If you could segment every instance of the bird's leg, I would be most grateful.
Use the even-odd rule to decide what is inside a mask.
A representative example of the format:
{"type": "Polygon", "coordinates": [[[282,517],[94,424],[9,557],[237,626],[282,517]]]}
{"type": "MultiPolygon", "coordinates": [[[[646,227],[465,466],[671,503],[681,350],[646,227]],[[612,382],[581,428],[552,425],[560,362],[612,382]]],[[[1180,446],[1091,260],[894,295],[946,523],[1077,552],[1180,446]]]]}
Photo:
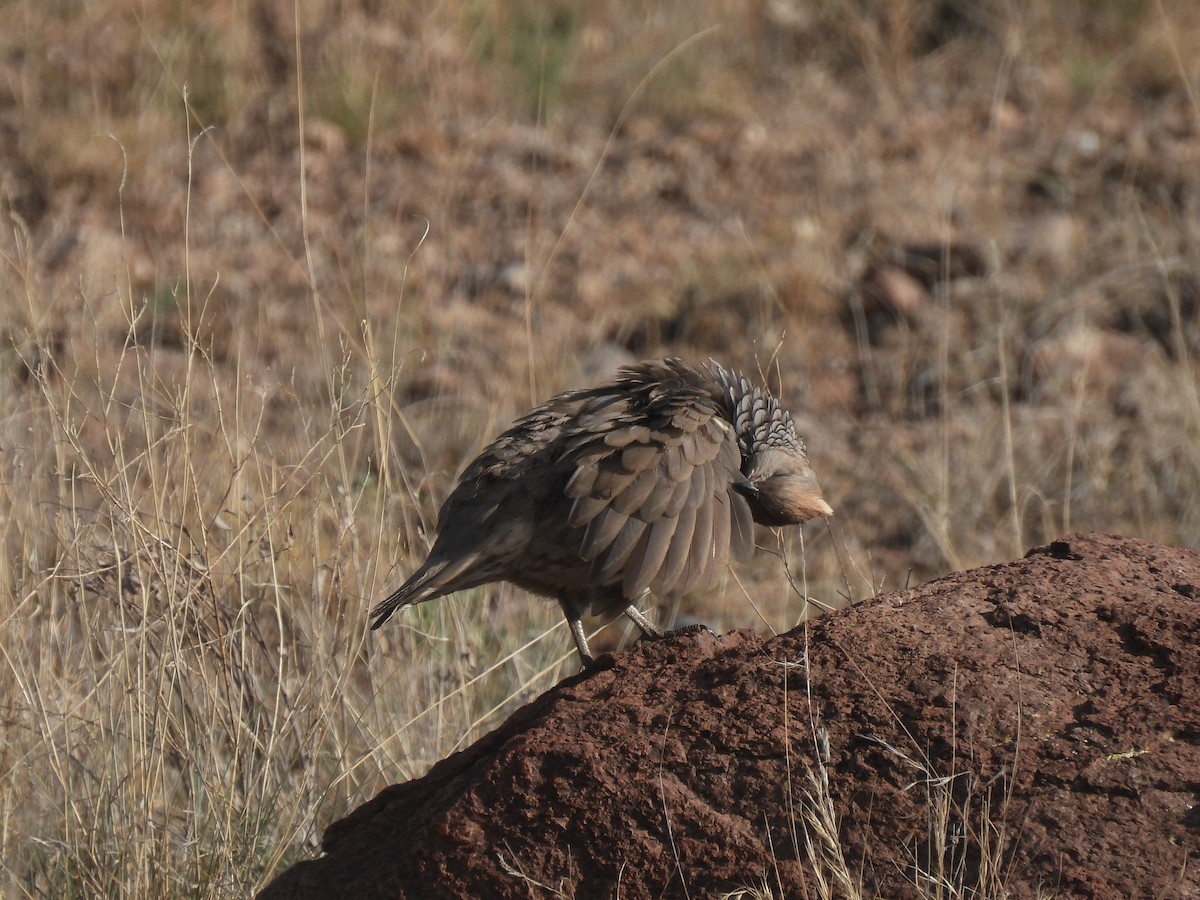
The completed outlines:
{"type": "Polygon", "coordinates": [[[590,651],[580,616],[571,612],[567,612],[567,620],[578,651],[583,669],[590,670],[595,666],[595,661],[590,651]]]}
{"type": "Polygon", "coordinates": [[[644,616],[634,605],[630,605],[624,612],[638,627],[642,632],[645,640],[656,640],[697,633],[701,631],[707,631],[711,634],[716,634],[706,625],[697,623],[666,631],[659,629],[649,622],[644,616]]]}
{"type": "Polygon", "coordinates": [[[641,631],[645,638],[657,640],[665,636],[664,632],[659,629],[646,619],[644,615],[637,609],[635,605],[631,604],[624,610],[624,613],[641,631]]]}

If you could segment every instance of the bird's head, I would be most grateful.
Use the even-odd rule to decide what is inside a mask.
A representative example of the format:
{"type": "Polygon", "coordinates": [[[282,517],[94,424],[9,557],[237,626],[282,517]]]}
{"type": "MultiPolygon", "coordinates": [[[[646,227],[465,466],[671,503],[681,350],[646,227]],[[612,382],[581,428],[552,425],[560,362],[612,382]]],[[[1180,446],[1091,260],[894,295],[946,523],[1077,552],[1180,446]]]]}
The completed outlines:
{"type": "Polygon", "coordinates": [[[753,386],[745,379],[710,361],[709,366],[719,384],[719,394],[735,432],[741,452],[743,480],[734,486],[746,499],[755,521],[762,525],[777,526],[799,524],[815,517],[832,515],[833,510],[824,499],[816,476],[808,461],[803,442],[797,433],[791,416],[766,389],[753,386]]]}
{"type": "Polygon", "coordinates": [[[747,461],[744,480],[736,485],[736,489],[747,499],[754,520],[761,525],[780,526],[799,524],[815,517],[832,515],[833,510],[824,499],[817,479],[803,451],[786,447],[766,447],[752,454],[747,461]]]}

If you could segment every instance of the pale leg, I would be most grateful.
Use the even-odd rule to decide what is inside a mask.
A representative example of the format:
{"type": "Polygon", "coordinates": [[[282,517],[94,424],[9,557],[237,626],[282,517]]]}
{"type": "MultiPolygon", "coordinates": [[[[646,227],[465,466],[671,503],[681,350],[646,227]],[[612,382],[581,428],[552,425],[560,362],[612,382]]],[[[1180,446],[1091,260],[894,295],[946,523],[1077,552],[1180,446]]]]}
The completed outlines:
{"type": "Polygon", "coordinates": [[[635,606],[631,604],[624,610],[624,614],[640,629],[646,638],[655,639],[660,639],[664,637],[664,633],[650,622],[645,617],[635,606]]]}

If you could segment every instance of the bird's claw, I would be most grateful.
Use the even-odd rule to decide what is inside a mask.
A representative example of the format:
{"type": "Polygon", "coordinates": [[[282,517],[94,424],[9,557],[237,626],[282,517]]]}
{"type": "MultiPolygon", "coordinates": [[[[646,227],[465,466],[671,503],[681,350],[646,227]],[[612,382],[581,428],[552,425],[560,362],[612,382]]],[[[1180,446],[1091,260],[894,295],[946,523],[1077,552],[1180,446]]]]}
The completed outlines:
{"type": "Polygon", "coordinates": [[[718,634],[710,627],[703,623],[694,623],[679,628],[668,631],[663,634],[663,638],[672,638],[686,635],[697,634],[703,631],[716,638],[718,634]]]}

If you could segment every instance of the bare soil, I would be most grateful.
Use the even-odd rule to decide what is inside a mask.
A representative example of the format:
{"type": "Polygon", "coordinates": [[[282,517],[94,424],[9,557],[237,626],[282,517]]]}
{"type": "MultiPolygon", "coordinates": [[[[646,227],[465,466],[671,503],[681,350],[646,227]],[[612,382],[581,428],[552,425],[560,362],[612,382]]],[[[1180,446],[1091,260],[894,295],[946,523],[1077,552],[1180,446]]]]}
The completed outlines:
{"type": "Polygon", "coordinates": [[[818,897],[817,878],[836,869],[812,811],[820,779],[827,778],[846,868],[860,876],[867,896],[930,896],[935,879],[1005,897],[1200,897],[1200,672],[1200,554],[1096,532],[1063,537],[1016,561],[958,573],[910,590],[884,595],[769,641],[748,632],[684,635],[602,659],[602,670],[567,680],[517,712],[491,735],[436,765],[424,778],[391,787],[325,831],[323,857],[295,865],[259,895],[264,900],[342,896],[479,897],[697,897],[765,885],[778,896],[818,897]]]}

